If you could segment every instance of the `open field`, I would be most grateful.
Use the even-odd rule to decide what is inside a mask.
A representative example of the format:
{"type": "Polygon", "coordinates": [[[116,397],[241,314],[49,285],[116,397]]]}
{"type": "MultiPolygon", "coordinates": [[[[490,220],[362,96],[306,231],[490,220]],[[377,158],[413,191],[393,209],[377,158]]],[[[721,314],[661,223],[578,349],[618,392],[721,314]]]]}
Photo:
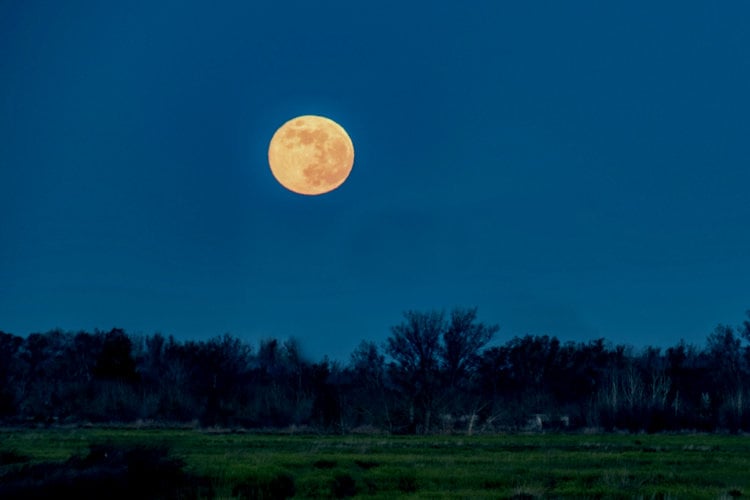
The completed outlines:
{"type": "Polygon", "coordinates": [[[120,429],[53,429],[15,430],[0,430],[0,485],[23,469],[45,462],[64,462],[74,455],[86,457],[92,444],[107,443],[113,447],[155,446],[169,449],[170,455],[184,462],[183,472],[204,481],[198,497],[233,498],[276,498],[293,492],[296,498],[362,496],[374,498],[510,498],[558,497],[623,498],[728,498],[750,494],[750,436],[712,435],[524,434],[482,436],[341,436],[261,434],[191,430],[120,429]]]}

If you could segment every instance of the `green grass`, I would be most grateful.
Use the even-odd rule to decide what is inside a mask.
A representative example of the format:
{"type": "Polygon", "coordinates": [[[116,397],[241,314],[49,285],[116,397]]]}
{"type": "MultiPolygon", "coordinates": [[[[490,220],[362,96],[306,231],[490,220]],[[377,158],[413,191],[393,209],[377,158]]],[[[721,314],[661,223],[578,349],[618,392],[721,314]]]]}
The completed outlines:
{"type": "MultiPolygon", "coordinates": [[[[750,493],[750,436],[708,435],[525,434],[482,436],[348,436],[280,435],[206,432],[194,430],[74,429],[26,430],[0,430],[0,453],[32,462],[63,461],[75,454],[86,454],[90,443],[167,445],[174,456],[186,461],[185,471],[210,478],[219,499],[240,496],[273,497],[272,488],[287,488],[290,481],[298,498],[323,498],[355,494],[372,498],[509,498],[557,497],[624,498],[729,498],[750,493]]],[[[19,464],[0,465],[0,483],[3,475],[19,464]]]]}

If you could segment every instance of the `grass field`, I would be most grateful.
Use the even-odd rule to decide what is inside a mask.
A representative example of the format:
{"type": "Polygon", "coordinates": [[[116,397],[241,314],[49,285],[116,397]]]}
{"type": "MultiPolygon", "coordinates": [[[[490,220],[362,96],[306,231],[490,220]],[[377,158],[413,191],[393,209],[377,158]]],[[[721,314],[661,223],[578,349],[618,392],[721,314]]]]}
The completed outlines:
{"type": "Polygon", "coordinates": [[[184,471],[211,484],[201,495],[219,498],[277,498],[293,492],[295,498],[322,498],[356,496],[375,498],[525,498],[550,497],[627,498],[729,498],[750,494],[750,436],[714,435],[524,434],[481,436],[361,436],[277,435],[189,430],[117,429],[69,429],[15,430],[0,430],[0,452],[5,459],[0,466],[0,483],[21,468],[44,462],[64,462],[74,455],[86,456],[91,444],[104,443],[124,447],[142,445],[168,447],[171,455],[184,461],[184,471]]]}

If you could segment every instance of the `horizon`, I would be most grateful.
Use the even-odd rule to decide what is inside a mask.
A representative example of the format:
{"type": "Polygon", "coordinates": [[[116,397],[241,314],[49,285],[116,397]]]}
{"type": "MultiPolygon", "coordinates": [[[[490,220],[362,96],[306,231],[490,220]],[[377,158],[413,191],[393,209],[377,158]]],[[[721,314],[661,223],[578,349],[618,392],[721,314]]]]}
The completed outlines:
{"type": "MultiPolygon", "coordinates": [[[[144,340],[151,337],[160,336],[166,339],[173,338],[177,343],[194,342],[209,342],[213,340],[219,340],[228,336],[250,347],[256,355],[262,343],[269,341],[277,341],[283,344],[289,341],[293,342],[303,360],[314,363],[325,360],[341,363],[345,366],[351,361],[351,355],[364,343],[371,343],[376,345],[386,358],[391,358],[386,352],[386,341],[379,342],[366,338],[361,338],[352,350],[342,357],[340,352],[333,354],[321,351],[311,352],[303,337],[288,337],[284,338],[268,337],[253,339],[227,332],[220,334],[196,337],[189,337],[156,331],[148,333],[131,331],[117,326],[109,328],[94,328],[90,330],[82,329],[69,330],[58,327],[43,331],[35,331],[24,333],[6,331],[0,328],[0,332],[25,338],[31,335],[43,335],[55,332],[60,332],[67,335],[83,333],[90,334],[102,334],[113,331],[121,331],[135,342],[144,340]]],[[[744,348],[750,347],[750,339],[747,335],[750,309],[745,312],[745,320],[741,323],[733,324],[725,322],[717,322],[712,330],[699,342],[691,342],[682,338],[671,344],[651,344],[645,343],[638,345],[625,342],[616,342],[604,336],[581,339],[572,339],[541,333],[529,333],[506,336],[501,335],[502,328],[496,331],[484,348],[508,346],[513,340],[527,337],[557,339],[561,344],[588,345],[601,340],[607,348],[625,347],[626,351],[636,356],[644,353],[653,347],[663,354],[669,349],[683,345],[701,350],[705,349],[709,346],[710,337],[718,332],[723,333],[728,326],[744,348]]],[[[403,323],[406,313],[411,312],[422,313],[435,312],[450,313],[445,309],[439,311],[438,310],[404,311],[399,323],[394,323],[389,329],[388,336],[392,336],[392,328],[403,323]]],[[[478,315],[477,322],[489,326],[500,326],[483,321],[478,315]]]]}

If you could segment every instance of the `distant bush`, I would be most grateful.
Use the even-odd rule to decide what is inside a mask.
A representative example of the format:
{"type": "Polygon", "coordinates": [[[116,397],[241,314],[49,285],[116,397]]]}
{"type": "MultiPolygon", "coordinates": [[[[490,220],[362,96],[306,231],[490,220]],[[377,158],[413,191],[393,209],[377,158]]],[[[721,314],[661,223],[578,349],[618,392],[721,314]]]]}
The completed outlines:
{"type": "Polygon", "coordinates": [[[232,491],[232,495],[243,500],[280,500],[294,496],[296,492],[294,478],[288,473],[281,472],[269,477],[250,477],[235,486],[232,491]]]}
{"type": "Polygon", "coordinates": [[[362,469],[367,470],[376,467],[380,465],[378,462],[372,461],[363,460],[355,459],[354,462],[356,465],[362,469]]]}
{"type": "Polygon", "coordinates": [[[23,466],[4,475],[0,490],[0,498],[9,499],[74,498],[83,499],[106,498],[110,500],[170,498],[213,498],[212,489],[208,481],[185,474],[182,470],[184,464],[181,460],[170,457],[167,448],[136,446],[127,447],[100,444],[91,446],[87,456],[74,456],[64,462],[49,462],[23,466]]]}
{"type": "Polygon", "coordinates": [[[411,473],[407,474],[403,474],[397,477],[397,484],[398,490],[404,493],[412,493],[417,491],[417,479],[415,473],[411,473]]]}
{"type": "Polygon", "coordinates": [[[336,461],[321,459],[314,462],[313,465],[315,468],[324,469],[330,469],[336,466],[336,461]]]}
{"type": "Polygon", "coordinates": [[[14,450],[4,450],[0,452],[0,466],[5,465],[21,463],[28,461],[30,459],[27,456],[20,454],[14,450]]]}
{"type": "Polygon", "coordinates": [[[350,474],[338,474],[334,477],[331,489],[332,496],[336,498],[343,498],[355,496],[357,492],[356,487],[356,483],[350,474]]]}

